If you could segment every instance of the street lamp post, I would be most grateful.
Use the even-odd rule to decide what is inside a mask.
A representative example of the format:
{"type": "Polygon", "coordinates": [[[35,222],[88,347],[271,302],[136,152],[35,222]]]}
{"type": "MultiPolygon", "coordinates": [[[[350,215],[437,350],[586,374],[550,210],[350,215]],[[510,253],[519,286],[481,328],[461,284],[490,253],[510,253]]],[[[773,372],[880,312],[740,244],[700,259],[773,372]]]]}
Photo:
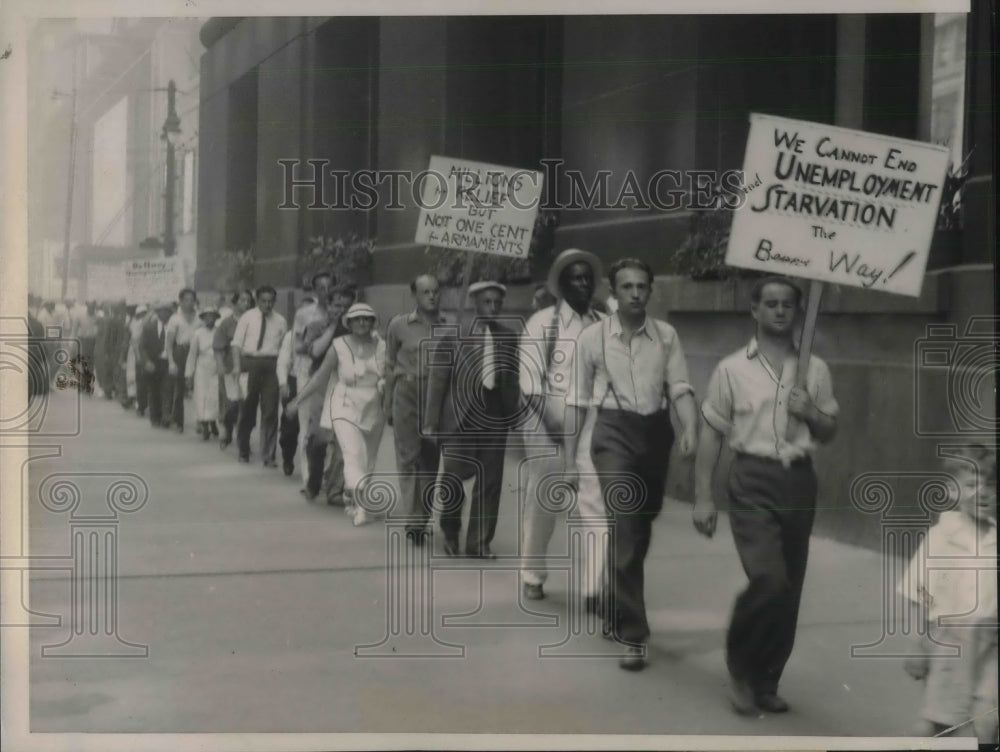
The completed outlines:
{"type": "Polygon", "coordinates": [[[164,253],[166,257],[174,256],[176,249],[176,241],[174,233],[174,209],[175,155],[174,138],[181,133],[180,121],[175,108],[175,101],[176,89],[175,82],[171,79],[168,84],[167,90],[168,98],[168,113],[162,129],[161,139],[165,141],[167,150],[165,204],[164,253]]]}
{"type": "MultiPolygon", "coordinates": [[[[71,233],[72,225],[72,211],[75,171],[75,155],[77,90],[74,85],[71,96],[71,106],[67,195],[66,212],[64,236],[63,270],[61,286],[61,299],[65,301],[67,297],[70,262],[71,233]]],[[[60,92],[53,91],[53,99],[64,95],[60,92]]]]}

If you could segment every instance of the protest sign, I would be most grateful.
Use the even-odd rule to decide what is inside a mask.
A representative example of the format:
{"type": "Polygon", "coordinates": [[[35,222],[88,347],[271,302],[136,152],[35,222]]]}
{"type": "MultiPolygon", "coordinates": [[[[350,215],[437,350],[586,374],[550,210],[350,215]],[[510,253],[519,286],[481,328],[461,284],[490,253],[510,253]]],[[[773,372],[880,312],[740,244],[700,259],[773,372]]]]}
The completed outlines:
{"type": "Polygon", "coordinates": [[[126,303],[131,304],[154,304],[159,301],[166,300],[172,301],[177,299],[178,294],[185,285],[184,271],[180,259],[176,257],[159,259],[127,261],[123,263],[126,294],[126,303]]]}
{"type": "Polygon", "coordinates": [[[527,258],[542,188],[542,173],[534,171],[432,155],[423,184],[421,206],[415,242],[419,244],[519,258],[527,258]]]}
{"type": "Polygon", "coordinates": [[[920,293],[950,155],[946,147],[826,125],[758,114],[752,114],[744,162],[746,203],[735,212],[726,258],[727,265],[917,297],[920,293]]]}

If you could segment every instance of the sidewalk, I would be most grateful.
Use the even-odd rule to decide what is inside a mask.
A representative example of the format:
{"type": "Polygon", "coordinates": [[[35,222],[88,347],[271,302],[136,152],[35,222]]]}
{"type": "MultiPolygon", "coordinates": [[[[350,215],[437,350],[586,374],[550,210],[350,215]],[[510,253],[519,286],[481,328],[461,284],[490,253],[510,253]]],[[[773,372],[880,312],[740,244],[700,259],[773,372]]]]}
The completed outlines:
{"type": "MultiPolygon", "coordinates": [[[[568,637],[566,573],[555,572],[546,588],[548,599],[518,608],[516,500],[508,483],[494,549],[502,558],[484,568],[472,560],[433,574],[432,650],[448,653],[447,643],[465,648],[461,658],[359,658],[356,647],[380,642],[387,633],[386,527],[380,522],[356,529],[339,510],[302,500],[298,479],[257,465],[238,465],[234,453],[192,437],[153,429],[112,402],[85,401],[83,436],[64,442],[62,457],[32,462],[31,554],[65,555],[68,545],[67,521],[39,507],[36,486],[49,472],[127,470],[140,474],[151,489],[147,506],[119,523],[119,636],[150,647],[147,660],[40,658],[40,647],[68,639],[69,581],[57,572],[34,575],[30,605],[41,612],[63,614],[63,627],[32,630],[32,726],[37,731],[209,732],[213,731],[583,733],[904,736],[918,709],[920,686],[904,675],[899,659],[851,659],[850,645],[878,642],[882,633],[882,561],[878,554],[814,537],[796,647],[781,688],[794,710],[785,716],[740,719],[727,708],[722,647],[729,608],[744,581],[724,515],[711,542],[699,537],[690,523],[690,506],[671,500],[656,523],[645,583],[651,624],[650,668],[636,675],[618,669],[614,658],[539,657],[540,646],[560,644],[568,637]]],[[[583,633],[573,639],[586,652],[607,653],[610,643],[583,633]]],[[[392,435],[385,434],[378,470],[393,471],[392,435]]],[[[565,524],[558,524],[551,554],[565,554],[565,524]]]]}

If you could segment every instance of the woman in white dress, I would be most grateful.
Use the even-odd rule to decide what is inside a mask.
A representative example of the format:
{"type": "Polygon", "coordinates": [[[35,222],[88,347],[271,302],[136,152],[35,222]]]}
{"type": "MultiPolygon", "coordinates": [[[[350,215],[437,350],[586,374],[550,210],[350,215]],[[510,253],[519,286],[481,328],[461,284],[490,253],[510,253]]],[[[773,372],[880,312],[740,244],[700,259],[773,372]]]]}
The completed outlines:
{"type": "Polygon", "coordinates": [[[204,441],[219,435],[217,424],[219,409],[218,370],[213,345],[215,324],[219,317],[218,310],[213,306],[207,306],[198,314],[203,324],[195,330],[191,343],[185,369],[185,374],[188,390],[193,389],[194,404],[198,423],[198,430],[204,441]]]}
{"type": "Polygon", "coordinates": [[[353,516],[355,526],[367,522],[367,512],[359,501],[365,490],[365,481],[373,470],[385,423],[385,417],[382,407],[382,394],[384,389],[385,341],[375,333],[376,314],[368,304],[355,303],[343,317],[350,333],[334,339],[321,365],[294,399],[286,405],[285,411],[296,410],[300,402],[321,389],[326,389],[327,396],[319,426],[333,430],[343,454],[345,487],[344,496],[348,514],[353,516]]]}
{"type": "Polygon", "coordinates": [[[142,328],[148,308],[145,304],[140,304],[136,308],[132,318],[128,325],[129,333],[129,341],[126,360],[126,388],[128,404],[138,403],[138,380],[137,365],[138,343],[142,328]]]}

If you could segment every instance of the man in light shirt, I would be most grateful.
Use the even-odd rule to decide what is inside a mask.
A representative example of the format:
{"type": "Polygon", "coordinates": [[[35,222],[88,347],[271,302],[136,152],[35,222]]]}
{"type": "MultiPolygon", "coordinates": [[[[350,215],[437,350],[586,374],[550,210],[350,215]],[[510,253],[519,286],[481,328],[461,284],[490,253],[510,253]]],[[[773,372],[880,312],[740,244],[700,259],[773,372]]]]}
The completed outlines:
{"type": "Polygon", "coordinates": [[[220,321],[214,329],[213,346],[217,362],[217,368],[220,378],[220,407],[222,419],[223,434],[220,439],[220,449],[225,449],[231,444],[242,406],[243,396],[243,389],[241,385],[241,374],[235,367],[232,354],[232,340],[239,320],[243,314],[255,305],[253,292],[247,289],[234,293],[231,299],[232,307],[230,315],[220,321]]]}
{"type": "Polygon", "coordinates": [[[700,533],[710,538],[715,532],[717,513],[712,493],[712,475],[724,440],[735,453],[728,479],[729,519],[736,547],[749,581],[747,589],[736,598],[727,635],[726,660],[731,679],[730,700],[736,713],[786,712],[789,705],[777,694],[778,683],[792,650],[816,504],[817,480],[810,456],[818,444],[830,441],[836,432],[839,407],[834,397],[829,367],[815,355],[810,356],[804,386],[798,382],[798,358],[794,337],[803,294],[789,278],[765,277],[755,283],[751,296],[751,310],[757,332],[747,345],[720,361],[711,377],[702,406],[702,428],[695,467],[695,503],[692,522],[700,533]]]}
{"type": "Polygon", "coordinates": [[[232,349],[235,370],[247,372],[247,387],[238,426],[237,437],[239,460],[247,464],[250,457],[250,434],[256,423],[258,405],[261,413],[261,426],[259,442],[261,458],[265,467],[277,467],[275,459],[278,422],[279,390],[277,374],[277,359],[282,339],[288,328],[284,317],[273,310],[276,299],[276,290],[269,284],[257,289],[257,307],[249,310],[241,316],[232,340],[232,349]]]}
{"type": "MultiPolygon", "coordinates": [[[[609,271],[609,282],[619,305],[616,313],[586,328],[578,338],[567,405],[575,407],[578,422],[590,405],[598,408],[591,441],[591,455],[598,475],[608,516],[613,519],[610,596],[604,599],[605,621],[611,636],[627,647],[620,668],[634,671],[644,668],[649,631],[644,596],[644,563],[651,542],[652,524],[662,508],[669,457],[674,438],[670,407],[675,406],[681,428],[680,455],[693,456],[697,439],[696,409],[684,354],[675,329],[664,321],[647,316],[646,309],[652,291],[653,273],[647,263],[626,257],[614,263],[609,271]]],[[[578,435],[575,431],[566,436],[565,477],[572,486],[578,484],[577,447],[578,435]]]]}
{"type": "MultiPolygon", "coordinates": [[[[538,311],[527,322],[520,349],[519,379],[521,392],[536,418],[531,427],[540,422],[538,429],[525,436],[525,451],[528,462],[522,525],[523,546],[522,590],[525,598],[535,600],[545,598],[543,587],[548,575],[545,558],[558,515],[552,500],[540,498],[545,492],[545,480],[560,472],[563,466],[566,406],[573,352],[577,339],[585,327],[603,318],[591,305],[597,277],[601,274],[601,262],[594,254],[570,248],[558,255],[549,271],[547,287],[557,302],[538,311]]],[[[588,416],[577,450],[581,473],[575,508],[579,515],[597,520],[604,520],[603,500],[590,458],[590,435],[595,414],[588,416]]],[[[586,610],[595,612],[602,587],[605,559],[603,549],[589,551],[589,560],[582,562],[585,569],[582,594],[586,610]]]]}
{"type": "Polygon", "coordinates": [[[440,289],[438,280],[431,274],[422,274],[411,281],[410,287],[416,306],[412,312],[398,315],[388,323],[386,335],[386,358],[384,408],[388,422],[394,429],[397,470],[401,495],[400,513],[410,517],[406,535],[414,545],[421,546],[427,538],[427,521],[432,517],[432,504],[428,490],[435,487],[430,478],[437,473],[440,460],[440,449],[433,437],[424,435],[419,417],[426,412],[427,378],[428,364],[425,358],[421,358],[421,343],[433,338],[436,325],[455,323],[440,311],[440,289]]]}
{"type": "Polygon", "coordinates": [[[166,339],[169,378],[166,383],[164,398],[164,420],[171,422],[177,432],[183,432],[184,422],[184,406],[185,386],[184,373],[191,342],[200,323],[196,310],[196,297],[194,289],[185,288],[179,294],[179,309],[171,317],[167,324],[166,339]]]}

